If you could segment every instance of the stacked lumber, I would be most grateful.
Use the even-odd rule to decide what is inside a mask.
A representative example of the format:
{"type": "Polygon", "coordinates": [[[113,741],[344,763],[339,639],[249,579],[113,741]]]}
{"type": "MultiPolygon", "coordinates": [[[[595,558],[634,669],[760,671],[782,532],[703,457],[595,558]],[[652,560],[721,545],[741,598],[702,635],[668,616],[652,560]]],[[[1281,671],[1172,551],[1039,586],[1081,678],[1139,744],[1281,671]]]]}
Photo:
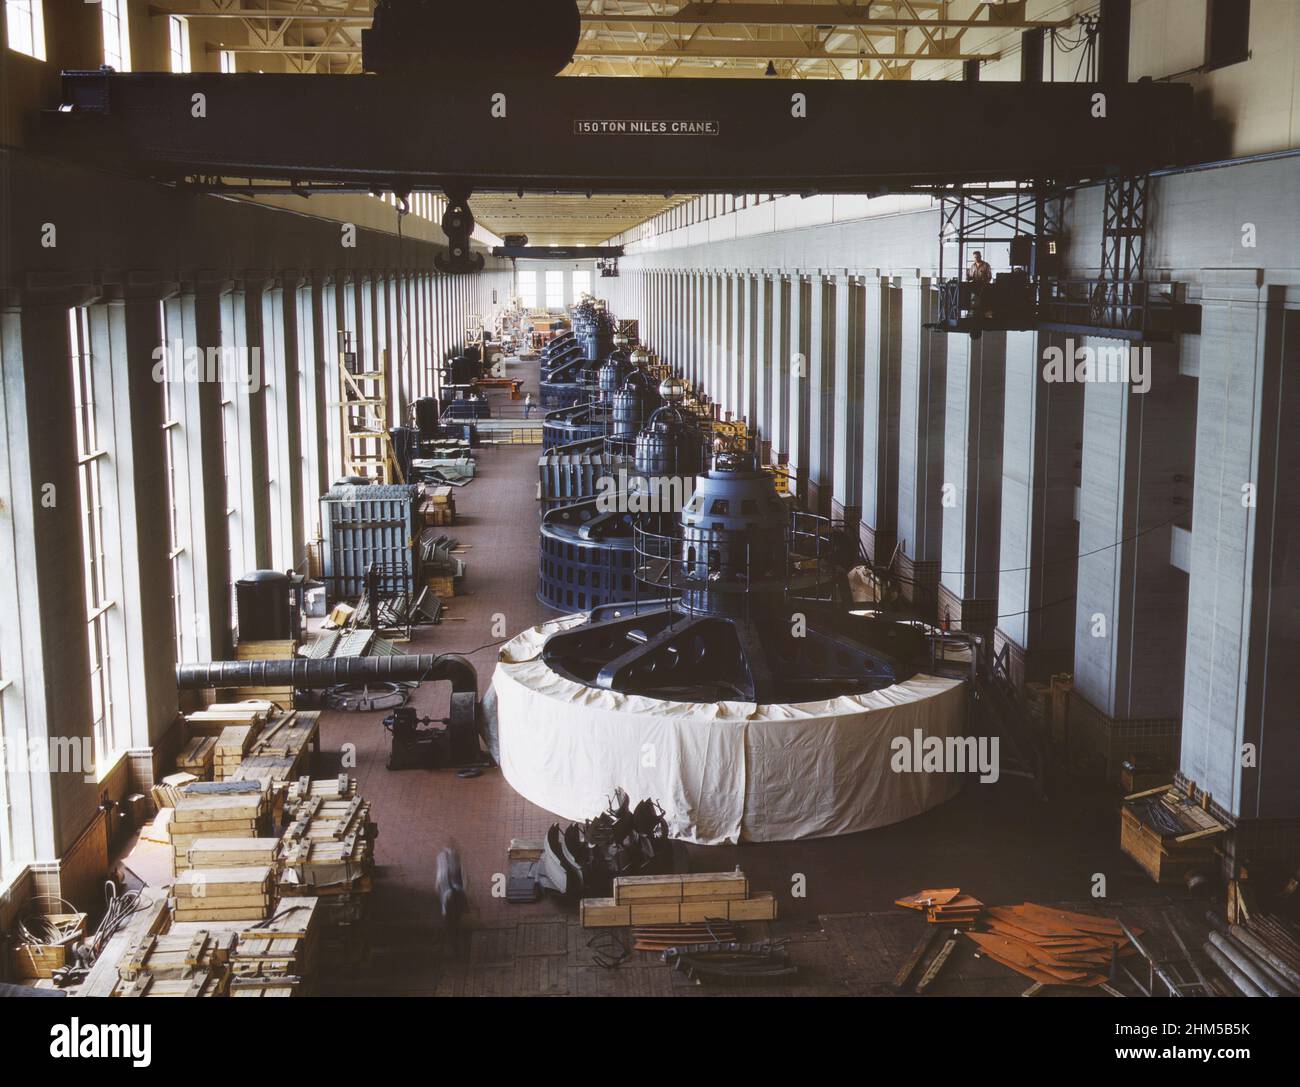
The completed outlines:
{"type": "Polygon", "coordinates": [[[116,997],[166,997],[170,998],[185,997],[216,997],[224,995],[225,975],[203,970],[193,973],[189,978],[170,980],[158,980],[153,974],[146,972],[130,982],[119,981],[112,994],[116,997]]]}
{"type": "Polygon", "coordinates": [[[175,807],[178,799],[182,794],[185,787],[199,780],[195,775],[185,771],[180,771],[163,778],[161,782],[151,787],[151,795],[155,805],[160,810],[175,807]]]}
{"type": "Polygon", "coordinates": [[[241,867],[213,868],[190,868],[179,874],[173,887],[175,921],[205,921],[260,920],[266,917],[272,904],[274,892],[273,868],[269,865],[252,865],[241,867]]]}
{"type": "Polygon", "coordinates": [[[987,907],[983,916],[988,932],[966,932],[966,936],[978,945],[982,954],[1043,985],[1097,986],[1106,983],[1113,951],[1123,956],[1138,954],[1127,940],[1119,920],[1074,912],[1030,903],[1013,906],[987,907]]]}
{"type": "Polygon", "coordinates": [[[325,800],[353,799],[356,795],[357,787],[356,779],[346,774],[341,774],[334,778],[314,779],[304,775],[288,785],[286,796],[286,803],[292,806],[309,799],[318,797],[325,800]]]}
{"type": "Polygon", "coordinates": [[[742,871],[731,872],[619,877],[614,880],[614,897],[582,899],[580,912],[582,927],[607,927],[691,924],[713,920],[726,921],[748,921],[775,920],[777,909],[772,893],[751,894],[748,881],[742,871]]]}
{"type": "Polygon", "coordinates": [[[176,766],[178,770],[192,775],[195,780],[209,781],[213,779],[217,738],[210,735],[199,734],[191,737],[177,755],[176,766]]]}
{"type": "Polygon", "coordinates": [[[925,889],[896,900],[896,905],[925,912],[927,923],[952,926],[973,924],[978,918],[984,904],[972,896],[961,893],[960,888],[925,889]]]}
{"type": "Polygon", "coordinates": [[[426,526],[441,527],[453,525],[455,521],[455,504],[452,486],[442,485],[431,489],[421,503],[419,509],[423,522],[426,526]]]}
{"type": "MultiPolygon", "coordinates": [[[[284,893],[304,895],[342,895],[370,891],[375,831],[370,819],[370,806],[364,799],[355,795],[332,798],[326,795],[311,795],[286,808],[288,825],[282,837],[280,882],[284,893]]],[[[350,783],[348,792],[355,794],[354,785],[350,783]]],[[[339,780],[333,779],[333,787],[337,791],[339,780]]]]}
{"type": "Polygon", "coordinates": [[[231,978],[230,991],[232,996],[263,995],[291,995],[309,987],[317,969],[321,927],[317,921],[324,911],[318,909],[320,900],[313,897],[287,897],[279,900],[271,916],[237,933],[230,961],[231,978]],[[289,994],[268,991],[289,988],[289,994]]]}
{"type": "Polygon", "coordinates": [[[738,935],[734,924],[728,921],[717,921],[691,924],[656,924],[635,926],[633,930],[633,949],[639,951],[662,952],[671,948],[718,942],[724,943],[738,940],[738,935]]]}
{"type": "Polygon", "coordinates": [[[240,765],[231,776],[232,781],[259,781],[276,794],[274,798],[277,806],[283,801],[283,795],[288,783],[302,776],[310,764],[311,747],[319,733],[320,711],[290,711],[271,720],[252,744],[240,765]]]}
{"type": "Polygon", "coordinates": [[[281,839],[274,837],[228,838],[220,837],[210,837],[194,840],[183,854],[178,852],[175,857],[175,867],[177,874],[191,868],[205,869],[257,865],[277,866],[281,839]]]}
{"type": "Polygon", "coordinates": [[[131,943],[116,965],[120,982],[129,986],[145,975],[151,976],[155,982],[192,981],[196,975],[203,974],[218,978],[225,973],[235,947],[235,934],[201,930],[194,933],[164,933],[143,935],[131,943]]]}
{"type": "Polygon", "coordinates": [[[242,763],[255,738],[257,725],[228,725],[215,741],[213,771],[216,781],[225,781],[231,779],[242,763]]]}
{"type": "Polygon", "coordinates": [[[1136,862],[1157,884],[1182,884],[1189,872],[1213,863],[1217,837],[1227,829],[1178,787],[1164,785],[1126,796],[1121,809],[1121,850],[1136,862]]]}
{"type": "Polygon", "coordinates": [[[271,702],[263,700],[251,700],[237,703],[215,703],[202,710],[185,715],[187,735],[191,737],[201,735],[218,736],[228,725],[261,725],[274,709],[271,702]]]}
{"type": "Polygon", "coordinates": [[[188,851],[196,841],[207,838],[264,838],[269,836],[270,822],[267,793],[254,783],[247,784],[242,792],[229,791],[217,792],[202,791],[203,785],[194,782],[177,796],[168,830],[178,870],[183,870],[188,862],[188,851]]]}
{"type": "MultiPolygon", "coordinates": [[[[239,661],[274,660],[293,659],[297,654],[298,645],[295,640],[242,641],[236,646],[235,659],[239,661]]],[[[290,685],[284,687],[252,687],[235,689],[237,696],[243,699],[261,699],[286,707],[293,705],[294,690],[290,685]]]]}

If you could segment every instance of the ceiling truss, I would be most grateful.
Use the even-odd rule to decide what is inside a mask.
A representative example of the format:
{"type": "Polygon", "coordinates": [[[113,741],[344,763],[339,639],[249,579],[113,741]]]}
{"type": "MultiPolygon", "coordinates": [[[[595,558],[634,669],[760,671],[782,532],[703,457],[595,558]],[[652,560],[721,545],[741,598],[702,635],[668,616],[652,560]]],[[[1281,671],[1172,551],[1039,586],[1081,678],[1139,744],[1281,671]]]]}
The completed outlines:
{"type": "MultiPolygon", "coordinates": [[[[1071,19],[1030,19],[1025,0],[825,0],[819,3],[753,2],[650,2],[646,0],[578,0],[583,32],[574,58],[562,75],[748,78],[765,74],[789,78],[871,79],[945,78],[964,60],[996,61],[1021,29],[1068,27],[1071,19]]],[[[160,0],[148,9],[156,16],[180,14],[190,18],[207,54],[226,51],[241,57],[240,71],[269,65],[276,70],[309,73],[355,73],[360,71],[360,31],[369,25],[374,0],[160,0]]]]}

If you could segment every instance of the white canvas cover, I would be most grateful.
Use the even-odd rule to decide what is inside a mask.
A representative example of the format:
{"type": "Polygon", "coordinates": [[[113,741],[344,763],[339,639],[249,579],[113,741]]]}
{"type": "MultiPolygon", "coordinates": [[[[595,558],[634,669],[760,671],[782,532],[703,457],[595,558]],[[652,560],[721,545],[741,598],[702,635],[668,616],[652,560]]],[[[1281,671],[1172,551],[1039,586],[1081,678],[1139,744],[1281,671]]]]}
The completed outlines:
{"type": "Polygon", "coordinates": [[[895,773],[890,765],[894,737],[963,735],[967,694],[960,680],[921,675],[877,692],[793,705],[759,705],[744,702],[678,703],[590,688],[557,675],[541,659],[541,646],[550,632],[583,622],[585,615],[573,615],[524,631],[502,647],[494,679],[501,769],[509,782],[523,797],[571,822],[602,812],[615,788],[621,785],[634,800],[649,796],[662,803],[673,836],[695,843],[786,840],[848,833],[899,822],[948,800],[961,788],[959,776],[934,773],[895,773]]]}

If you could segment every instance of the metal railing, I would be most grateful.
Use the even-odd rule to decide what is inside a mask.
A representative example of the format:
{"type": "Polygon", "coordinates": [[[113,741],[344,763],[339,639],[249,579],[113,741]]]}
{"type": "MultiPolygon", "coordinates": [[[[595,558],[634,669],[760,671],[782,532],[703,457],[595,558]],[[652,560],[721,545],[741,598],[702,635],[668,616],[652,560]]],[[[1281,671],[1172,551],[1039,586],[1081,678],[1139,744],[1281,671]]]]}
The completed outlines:
{"type": "Polygon", "coordinates": [[[833,548],[830,519],[794,510],[777,547],[771,551],[766,541],[731,534],[719,540],[721,550],[727,551],[732,561],[714,563],[694,551],[698,545],[681,535],[657,533],[640,526],[634,526],[635,579],[638,592],[641,585],[655,589],[655,596],[682,595],[682,607],[692,614],[709,610],[699,603],[710,595],[742,596],[747,612],[750,599],[757,593],[771,594],[779,589],[784,598],[832,600],[834,579],[832,562],[833,548]],[[736,561],[736,547],[743,549],[740,561],[736,561]]]}

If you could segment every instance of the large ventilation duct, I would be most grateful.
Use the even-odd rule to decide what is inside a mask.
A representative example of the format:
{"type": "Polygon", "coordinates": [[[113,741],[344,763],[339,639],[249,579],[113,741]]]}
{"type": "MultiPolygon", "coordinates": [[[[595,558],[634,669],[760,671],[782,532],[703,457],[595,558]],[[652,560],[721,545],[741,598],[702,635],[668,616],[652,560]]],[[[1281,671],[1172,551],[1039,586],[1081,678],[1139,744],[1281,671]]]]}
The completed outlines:
{"type": "Polygon", "coordinates": [[[473,665],[464,657],[453,654],[428,654],[348,658],[263,660],[259,661],[226,661],[178,664],[176,668],[177,685],[180,690],[219,688],[291,686],[298,688],[321,688],[370,682],[398,682],[445,681],[451,683],[454,694],[477,695],[477,677],[473,665]]]}

